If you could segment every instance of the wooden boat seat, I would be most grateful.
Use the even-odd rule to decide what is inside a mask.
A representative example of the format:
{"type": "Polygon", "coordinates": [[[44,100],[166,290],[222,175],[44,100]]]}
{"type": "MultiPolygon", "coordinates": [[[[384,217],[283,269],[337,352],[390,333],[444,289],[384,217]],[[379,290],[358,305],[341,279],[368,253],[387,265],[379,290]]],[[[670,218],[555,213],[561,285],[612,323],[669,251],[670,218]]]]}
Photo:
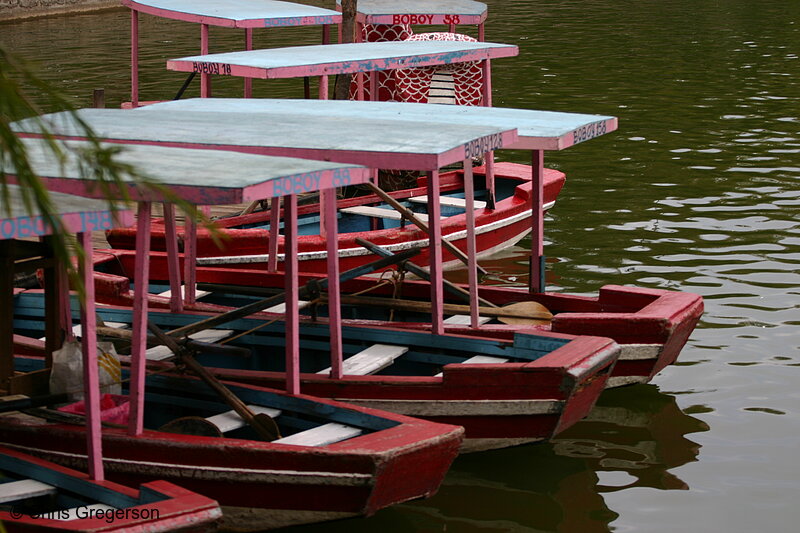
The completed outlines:
{"type": "Polygon", "coordinates": [[[0,484],[0,503],[4,503],[53,494],[57,493],[57,489],[51,485],[32,479],[24,479],[0,484]]]}
{"type": "MultiPolygon", "coordinates": [[[[490,356],[480,355],[476,355],[461,362],[460,364],[499,364],[504,363],[509,361],[509,359],[490,356]]],[[[437,377],[441,377],[444,373],[439,373],[434,376],[437,377]]]]}
{"type": "MultiPolygon", "coordinates": [[[[214,343],[228,337],[235,332],[232,330],[212,329],[199,332],[189,335],[190,339],[208,343],[214,343]]],[[[146,359],[154,361],[164,360],[173,356],[172,351],[166,346],[160,345],[148,349],[146,352],[146,359]]]]}
{"type": "MultiPolygon", "coordinates": [[[[453,315],[444,320],[444,324],[449,325],[462,325],[469,326],[471,323],[471,317],[468,315],[453,315]]],[[[480,316],[478,321],[479,325],[483,325],[491,321],[493,319],[490,317],[486,317],[480,316]]]]}
{"type": "Polygon", "coordinates": [[[323,446],[358,436],[362,433],[361,429],[338,423],[329,423],[304,431],[273,441],[275,443],[303,446],[323,446]]]}
{"type": "MultiPolygon", "coordinates": [[[[218,428],[223,434],[243,427],[247,424],[233,409],[207,418],[205,419],[218,428]]],[[[256,405],[248,405],[247,407],[255,414],[265,414],[273,418],[279,417],[282,411],[277,409],[256,405]]]]}
{"type": "MultiPolygon", "coordinates": [[[[446,196],[442,196],[440,199],[440,205],[451,207],[466,208],[466,199],[446,196]]],[[[421,204],[427,204],[428,200],[427,196],[418,196],[407,199],[411,202],[421,204]]],[[[486,207],[486,201],[474,200],[474,207],[477,209],[486,207]]]]}
{"type": "MultiPolygon", "coordinates": [[[[381,370],[392,364],[396,358],[408,352],[409,348],[404,346],[389,345],[383,344],[375,344],[348,358],[343,361],[343,374],[350,375],[367,375],[372,374],[381,370]]],[[[327,374],[331,372],[331,367],[329,367],[316,373],[319,374],[327,374]]]]}
{"type": "MultiPolygon", "coordinates": [[[[199,299],[212,293],[208,291],[195,289],[195,299],[199,299]]],[[[158,296],[169,297],[173,296],[171,290],[167,290],[157,294],[158,296]]],[[[181,285],[181,296],[185,296],[185,285],[181,285]]]]}
{"type": "MultiPolygon", "coordinates": [[[[104,322],[104,326],[112,328],[117,328],[121,329],[126,327],[128,324],[117,322],[104,322]]],[[[80,338],[82,333],[82,327],[79,323],[75,325],[73,325],[72,330],[75,337],[80,338]]],[[[39,340],[45,340],[45,337],[43,337],[39,340]]]]}
{"type": "MultiPolygon", "coordinates": [[[[340,209],[341,212],[358,215],[379,218],[385,218],[395,220],[401,220],[402,216],[401,214],[393,209],[369,206],[355,206],[340,209]]],[[[428,215],[421,213],[415,213],[413,214],[423,222],[428,222],[428,215]]]]}
{"type": "MultiPolygon", "coordinates": [[[[233,330],[212,329],[195,333],[189,336],[191,339],[203,342],[213,343],[223,339],[233,334],[233,330]]],[[[158,361],[163,360],[173,356],[172,350],[162,344],[148,349],[146,353],[147,360],[158,361]]],[[[109,321],[104,323],[105,327],[117,328],[121,329],[126,328],[129,324],[109,321]]],[[[81,325],[74,325],[73,331],[77,338],[81,336],[81,325]]]]}
{"type": "MultiPolygon", "coordinates": [[[[268,308],[264,310],[266,312],[280,314],[285,314],[286,310],[286,303],[282,303],[268,308]]],[[[308,306],[312,302],[303,300],[298,300],[298,309],[302,309],[308,306]]]]}

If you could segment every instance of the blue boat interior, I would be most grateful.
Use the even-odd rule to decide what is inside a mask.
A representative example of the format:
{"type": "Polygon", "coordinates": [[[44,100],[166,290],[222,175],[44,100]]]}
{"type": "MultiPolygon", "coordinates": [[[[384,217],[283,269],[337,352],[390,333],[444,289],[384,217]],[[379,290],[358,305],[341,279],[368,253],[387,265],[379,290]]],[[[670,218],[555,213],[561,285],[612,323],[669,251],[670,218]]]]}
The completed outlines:
{"type": "MultiPolygon", "coordinates": [[[[444,365],[463,362],[477,354],[501,358],[517,363],[532,362],[566,344],[569,340],[526,334],[517,334],[512,342],[456,335],[434,335],[428,332],[345,325],[342,329],[344,358],[352,356],[376,344],[404,346],[408,350],[390,364],[373,375],[412,376],[433,376],[441,372],[444,365]]],[[[251,357],[203,353],[197,355],[197,360],[206,366],[237,369],[281,372],[285,370],[285,334],[283,322],[279,320],[267,321],[251,318],[243,318],[218,327],[233,330],[236,334],[247,332],[231,344],[251,350],[251,357]]],[[[329,328],[327,324],[303,321],[300,330],[301,372],[316,373],[330,366],[329,328]]],[[[33,337],[40,336],[44,328],[42,298],[40,294],[23,293],[15,297],[14,327],[20,334],[33,337]]],[[[157,312],[150,312],[149,319],[166,331],[200,320],[203,316],[157,312]]],[[[131,324],[131,311],[124,309],[98,308],[98,315],[105,321],[131,324]]],[[[226,302],[241,305],[252,302],[254,297],[237,296],[226,302]]],[[[73,318],[79,317],[77,302],[73,299],[73,318]]],[[[120,353],[125,353],[125,347],[120,347],[120,353]]]]}
{"type": "MultiPolygon", "coordinates": [[[[287,395],[262,388],[251,388],[228,383],[227,388],[244,403],[257,412],[262,408],[280,411],[273,419],[283,439],[290,436],[331,423],[341,424],[358,430],[358,436],[396,427],[401,422],[349,408],[337,406],[305,398],[287,395]]],[[[166,375],[148,375],[145,387],[145,410],[144,425],[146,429],[157,430],[178,419],[189,417],[208,418],[232,411],[231,407],[220,398],[208,385],[196,378],[188,379],[166,375]]],[[[242,424],[234,429],[224,432],[224,437],[248,440],[263,441],[251,426],[242,424]]],[[[15,361],[15,371],[30,372],[43,368],[43,358],[17,357],[15,361]]],[[[124,394],[128,394],[129,372],[124,368],[122,375],[124,394]]],[[[156,501],[153,494],[143,494],[141,498],[151,498],[148,502],[156,501]]]]}
{"type": "Polygon", "coordinates": [[[79,473],[73,476],[27,460],[0,452],[0,491],[7,495],[11,492],[19,492],[8,485],[9,491],[3,485],[27,480],[31,480],[47,486],[39,486],[35,492],[29,491],[26,497],[11,500],[0,504],[0,511],[11,511],[28,515],[41,515],[53,513],[52,517],[58,519],[61,512],[96,504],[104,504],[118,509],[122,509],[167,500],[168,496],[150,488],[142,487],[136,497],[121,493],[107,486],[98,485],[86,479],[79,473]]]}
{"type": "MultiPolygon", "coordinates": [[[[393,208],[385,203],[367,204],[387,211],[387,217],[371,216],[343,211],[337,213],[339,233],[351,233],[398,228],[409,222],[397,219],[393,208]]],[[[303,235],[320,235],[320,219],[319,212],[302,215],[298,219],[298,234],[303,235]]],[[[497,201],[513,196],[516,187],[520,184],[520,180],[497,178],[495,184],[497,201]]],[[[398,202],[414,213],[428,215],[428,203],[406,200],[398,202]]],[[[482,176],[475,176],[475,201],[486,201],[487,193],[482,176]]],[[[441,205],[441,217],[447,217],[459,215],[466,211],[463,207],[448,205],[441,205]]],[[[464,199],[464,191],[454,191],[440,195],[444,198],[464,199]]],[[[269,229],[269,223],[259,223],[241,225],[240,228],[254,228],[269,229]]],[[[280,230],[285,226],[281,221],[280,230]]]]}

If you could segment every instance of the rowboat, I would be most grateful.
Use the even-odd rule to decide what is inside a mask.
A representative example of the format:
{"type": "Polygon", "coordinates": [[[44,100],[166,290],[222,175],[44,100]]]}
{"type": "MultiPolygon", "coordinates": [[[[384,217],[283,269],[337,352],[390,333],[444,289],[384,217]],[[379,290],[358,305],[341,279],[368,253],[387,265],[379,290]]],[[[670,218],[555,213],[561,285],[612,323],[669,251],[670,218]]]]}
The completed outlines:
{"type": "MultiPolygon", "coordinates": [[[[370,514],[384,507],[434,493],[457,453],[463,429],[306,396],[226,383],[227,388],[258,414],[269,416],[276,424],[279,438],[264,442],[242,418],[201,382],[186,377],[152,376],[147,378],[145,429],[139,435],[130,435],[125,426],[103,427],[104,466],[109,478],[130,486],[157,478],[173,482],[218,501],[223,508],[223,528],[263,529],[370,514]],[[190,431],[201,434],[186,435],[179,432],[190,431]]],[[[0,417],[0,439],[17,450],[72,468],[86,468],[85,430],[57,411],[45,410],[34,416],[0,417]]],[[[33,367],[42,360],[18,358],[18,368],[33,367]]]]}
{"type": "Polygon", "coordinates": [[[0,447],[0,518],[6,531],[168,531],[210,527],[219,517],[220,509],[215,501],[162,481],[151,482],[136,490],[104,480],[100,434],[101,408],[98,389],[98,366],[95,347],[93,284],[91,274],[91,230],[106,230],[117,224],[129,224],[133,213],[124,207],[112,210],[107,203],[58,193],[51,193],[52,211],[47,213],[26,206],[26,192],[16,185],[6,185],[0,205],[0,260],[3,264],[0,321],[0,389],[13,395],[0,397],[0,411],[4,420],[22,416],[17,410],[67,399],[65,395],[32,398],[22,393],[36,392],[36,383],[47,382],[53,362],[53,350],[60,345],[61,304],[69,297],[59,275],[59,258],[53,251],[50,240],[53,232],[76,233],[87,253],[79,264],[88,297],[77,310],[82,323],[79,329],[83,339],[81,349],[76,351],[84,368],[82,409],[87,415],[79,418],[80,439],[74,444],[83,456],[82,473],[20,453],[11,445],[0,447]],[[44,319],[42,331],[48,335],[38,344],[43,356],[37,373],[14,372],[14,333],[11,326],[14,273],[43,268],[45,283],[44,319]],[[30,241],[38,236],[42,242],[30,241]]]}
{"type": "Polygon", "coordinates": [[[26,454],[7,446],[0,446],[0,519],[6,532],[86,531],[96,532],[169,531],[208,530],[221,516],[219,505],[212,499],[163,481],[146,482],[136,490],[117,483],[93,480],[85,474],[26,454]]]}
{"type": "MultiPolygon", "coordinates": [[[[479,295],[482,300],[500,308],[524,302],[537,302],[545,306],[554,316],[548,323],[533,324],[531,320],[524,320],[520,323],[502,323],[498,317],[485,315],[489,308],[482,309],[480,334],[486,337],[510,340],[518,333],[554,332],[575,335],[593,335],[611,338],[620,345],[620,355],[605,386],[610,388],[649,382],[666,367],[676,361],[703,312],[703,301],[699,295],[687,292],[614,285],[601,286],[597,296],[574,295],[561,292],[530,293],[523,287],[480,285],[479,295]]],[[[280,285],[280,279],[276,274],[244,265],[198,266],[197,272],[198,288],[228,294],[242,293],[257,294],[280,285]]],[[[100,301],[111,304],[130,305],[129,276],[133,269],[135,254],[129,250],[104,250],[95,256],[96,282],[100,301]]],[[[347,294],[366,294],[370,297],[391,301],[400,293],[403,301],[429,302],[430,286],[426,281],[408,278],[399,285],[371,277],[359,277],[342,284],[343,301],[348,302],[347,294]]],[[[351,320],[367,321],[377,326],[424,331],[430,330],[431,315],[420,307],[413,311],[396,310],[390,315],[392,306],[371,304],[367,307],[351,303],[342,313],[351,320]]],[[[164,252],[152,252],[150,259],[150,275],[153,283],[164,283],[168,277],[164,252]]],[[[461,334],[473,331],[468,322],[445,324],[446,331],[461,334]]],[[[451,292],[445,292],[445,303],[455,305],[465,305],[463,297],[451,292]]],[[[215,307],[207,297],[198,299],[195,309],[209,311],[215,307]]],[[[164,308],[168,300],[164,297],[152,296],[150,301],[153,308],[164,308]]],[[[301,284],[318,279],[319,275],[304,273],[300,279],[301,284]]],[[[451,312],[450,316],[464,315],[466,310],[451,312]]],[[[455,284],[465,292],[467,285],[455,284]]]]}
{"type": "MultiPolygon", "coordinates": [[[[341,330],[344,355],[343,376],[331,378],[327,320],[315,321],[309,318],[300,323],[301,388],[312,395],[465,427],[465,439],[460,451],[469,452],[506,447],[548,439],[586,416],[604,387],[620,348],[611,340],[599,337],[561,335],[545,332],[535,335],[519,333],[511,340],[492,339],[474,330],[441,335],[345,321],[341,330]]],[[[251,353],[247,358],[198,353],[197,360],[221,379],[267,387],[280,387],[285,379],[285,361],[273,354],[285,347],[283,318],[277,309],[231,321],[202,333],[217,341],[249,349],[251,353]]],[[[22,335],[35,336],[40,330],[42,309],[40,291],[27,291],[17,295],[15,306],[15,326],[22,335]]],[[[232,308],[209,304],[207,314],[155,312],[155,300],[149,319],[165,329],[175,330],[232,308]]],[[[131,298],[125,306],[99,306],[98,313],[107,324],[126,325],[131,324],[131,298]]],[[[170,353],[161,347],[148,350],[151,369],[162,369],[161,359],[170,353]]],[[[225,303],[238,307],[250,304],[253,300],[227,298],[225,303]]],[[[103,301],[102,290],[98,290],[98,300],[103,301]]]]}
{"type": "MultiPolygon", "coordinates": [[[[146,320],[147,239],[143,239],[136,251],[140,258],[139,287],[130,317],[132,323],[128,421],[122,426],[104,428],[101,441],[107,452],[101,464],[117,481],[136,482],[157,478],[183,482],[206,495],[218,495],[230,526],[264,528],[371,513],[397,502],[425,496],[435,491],[457,451],[463,434],[462,428],[416,420],[299,394],[296,314],[290,303],[282,335],[286,345],[285,392],[221,383],[202,369],[175,340],[164,341],[203,382],[183,376],[145,376],[146,329],[164,334],[146,320]],[[187,416],[207,429],[209,424],[216,428],[210,437],[173,420],[187,416]]],[[[353,165],[307,160],[137,145],[125,146],[118,160],[137,163],[141,171],[193,204],[228,203],[273,196],[287,196],[287,235],[295,232],[293,184],[302,177],[314,176],[313,190],[327,190],[343,179],[358,183],[369,178],[367,169],[353,165]],[[238,176],[221,179],[224,168],[237,168],[238,176]]],[[[86,454],[80,443],[87,437],[84,427],[67,423],[73,417],[45,409],[23,417],[0,416],[0,440],[27,452],[67,466],[80,466],[86,462],[86,454]]],[[[72,156],[55,162],[39,139],[25,139],[33,169],[50,188],[80,192],[86,195],[99,195],[72,156]]],[[[149,226],[150,202],[170,200],[161,189],[147,189],[131,183],[130,194],[139,202],[138,219],[145,234],[149,226]]],[[[26,370],[25,364],[42,366],[42,359],[17,358],[18,370],[26,370]]],[[[296,300],[296,277],[290,274],[285,283],[290,297],[296,300]]],[[[67,143],[72,150],[81,149],[81,142],[67,143]]],[[[86,284],[95,289],[90,276],[86,284]]]]}
{"type": "MultiPolygon", "coordinates": [[[[338,236],[339,260],[342,268],[348,269],[371,260],[371,253],[356,243],[356,239],[365,239],[394,252],[414,246],[428,246],[428,233],[410,223],[373,193],[338,201],[340,232],[338,236]]],[[[478,193],[475,225],[477,254],[479,258],[491,255],[514,245],[531,231],[531,179],[529,166],[512,163],[495,164],[495,177],[498,199],[494,210],[486,209],[485,194],[478,193]]],[[[253,268],[266,268],[269,257],[269,210],[255,213],[214,219],[214,223],[224,238],[213,238],[208,230],[199,230],[197,236],[198,265],[225,265],[246,264],[253,268]]],[[[466,217],[464,208],[463,169],[441,173],[442,230],[443,238],[462,250],[466,250],[466,217]]],[[[326,268],[327,255],[325,238],[320,231],[320,203],[299,206],[300,235],[298,241],[300,268],[302,272],[323,273],[326,268]]],[[[419,178],[418,187],[390,192],[392,196],[427,221],[427,199],[425,195],[424,178],[419,178]]],[[[544,209],[552,208],[565,181],[565,174],[548,168],[544,175],[544,209]]],[[[118,249],[131,249],[135,248],[136,228],[129,227],[110,230],[105,236],[111,246],[118,249]]],[[[164,219],[154,219],[151,229],[152,250],[166,251],[164,219]]],[[[445,249],[443,263],[445,269],[456,268],[463,263],[445,249]]],[[[278,268],[282,270],[284,256],[282,237],[278,244],[278,268]]],[[[419,264],[428,265],[428,253],[424,251],[414,259],[419,264]]],[[[484,167],[475,167],[475,176],[479,180],[483,177],[484,167]]],[[[182,242],[184,235],[179,229],[178,237],[182,242]]]]}

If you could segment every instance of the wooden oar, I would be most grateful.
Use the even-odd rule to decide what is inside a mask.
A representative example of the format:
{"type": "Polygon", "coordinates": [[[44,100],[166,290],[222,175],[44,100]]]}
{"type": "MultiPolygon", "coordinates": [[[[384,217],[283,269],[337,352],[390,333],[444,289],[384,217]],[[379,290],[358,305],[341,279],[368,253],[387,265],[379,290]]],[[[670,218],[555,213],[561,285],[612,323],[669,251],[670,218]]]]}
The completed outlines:
{"type": "MultiPolygon", "coordinates": [[[[184,336],[218,326],[248,316],[284,302],[286,297],[285,292],[271,297],[257,301],[237,309],[224,313],[169,331],[168,335],[173,337],[184,336]]],[[[340,276],[340,281],[344,282],[379,269],[401,262],[420,253],[421,248],[415,247],[387,258],[382,258],[373,262],[343,272],[340,276]]],[[[304,299],[326,287],[328,283],[327,279],[314,280],[301,287],[298,292],[298,298],[304,299]]]]}
{"type": "MultiPolygon", "coordinates": [[[[429,231],[428,225],[416,216],[414,212],[405,207],[376,185],[370,182],[364,184],[385,202],[424,231],[427,232],[429,231]]],[[[444,238],[441,239],[442,245],[449,250],[452,254],[466,265],[469,266],[469,261],[467,255],[451,243],[444,238]]],[[[476,264],[477,270],[483,274],[487,274],[487,271],[480,266],[476,264]]]]}
{"type": "MultiPolygon", "coordinates": [[[[381,307],[413,312],[430,313],[430,303],[419,301],[378,297],[341,295],[341,300],[343,304],[362,306],[381,307]]],[[[548,310],[531,309],[528,305],[523,308],[515,308],[516,303],[506,307],[491,307],[483,306],[479,307],[479,315],[502,318],[509,318],[519,320],[526,324],[535,321],[536,323],[549,322],[552,318],[552,314],[548,310]]],[[[469,314],[471,306],[445,303],[443,309],[446,314],[469,314]]],[[[321,298],[324,303],[326,299],[324,295],[321,298]]],[[[532,302],[520,302],[524,305],[532,302]]]]}
{"type": "MultiPolygon", "coordinates": [[[[498,320],[509,325],[532,325],[549,323],[552,319],[552,313],[543,305],[534,301],[524,301],[506,305],[501,308],[512,313],[508,315],[486,315],[490,316],[497,316],[498,320]]],[[[470,293],[464,289],[444,279],[444,289],[468,303],[472,300],[470,293]]],[[[387,258],[395,255],[382,247],[360,238],[356,238],[355,242],[376,254],[387,258]]],[[[403,265],[411,272],[429,282],[431,276],[427,270],[409,261],[405,261],[403,265]]],[[[483,298],[479,297],[479,301],[483,306],[493,308],[501,307],[483,298]]],[[[465,314],[470,314],[468,309],[465,314]]]]}
{"type": "Polygon", "coordinates": [[[211,388],[247,423],[255,430],[262,439],[270,441],[280,438],[280,433],[273,419],[264,413],[254,413],[220,381],[204,367],[194,359],[192,355],[173,338],[168,335],[152,322],[148,321],[148,329],[179,358],[181,362],[200,378],[211,388]]]}
{"type": "MultiPolygon", "coordinates": [[[[356,238],[355,242],[366,249],[375,254],[385,258],[393,257],[395,254],[362,238],[356,238]]],[[[466,302],[470,302],[471,298],[469,292],[455,284],[443,278],[444,289],[466,302]]],[[[410,261],[405,261],[402,266],[410,272],[429,282],[430,280],[430,273],[427,269],[416,264],[410,261]]],[[[493,307],[494,303],[479,297],[479,302],[486,306],[493,307]]]]}

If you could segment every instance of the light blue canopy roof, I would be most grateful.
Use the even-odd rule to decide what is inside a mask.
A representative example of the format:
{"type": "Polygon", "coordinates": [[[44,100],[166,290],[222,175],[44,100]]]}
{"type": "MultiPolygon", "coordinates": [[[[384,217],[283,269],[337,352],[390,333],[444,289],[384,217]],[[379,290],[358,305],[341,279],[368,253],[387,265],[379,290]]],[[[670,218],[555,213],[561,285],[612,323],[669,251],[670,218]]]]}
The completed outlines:
{"type": "Polygon", "coordinates": [[[615,130],[617,126],[617,117],[598,115],[492,107],[482,107],[413,103],[318,100],[266,99],[225,99],[219,98],[202,99],[198,98],[166,102],[138,108],[136,112],[145,113],[169,111],[245,113],[249,114],[266,113],[281,113],[305,116],[312,120],[316,117],[356,117],[380,120],[401,120],[415,122],[435,121],[456,126],[473,126],[479,125],[518,129],[519,140],[510,148],[554,150],[559,150],[615,130]]]}
{"type": "Polygon", "coordinates": [[[191,56],[169,60],[166,67],[171,70],[240,76],[265,79],[342,74],[428,66],[446,65],[463,62],[514,56],[518,54],[518,47],[511,45],[481,42],[447,41],[393,41],[300,46],[191,56]]]}
{"type": "MultiPolygon", "coordinates": [[[[100,231],[131,224],[135,218],[129,209],[121,208],[112,210],[107,201],[96,200],[62,193],[51,192],[50,196],[56,217],[60,219],[66,231],[74,233],[89,231],[100,231]]],[[[7,185],[8,199],[0,197],[0,240],[21,239],[52,234],[53,228],[47,225],[41,211],[34,206],[30,212],[26,207],[21,189],[18,185],[7,185]]]]}
{"type": "MultiPolygon", "coordinates": [[[[360,21],[375,24],[395,24],[399,23],[408,24],[477,24],[486,19],[488,9],[485,3],[469,0],[359,0],[357,7],[360,21]],[[399,15],[409,15],[409,18],[395,18],[399,15]],[[451,17],[444,21],[443,16],[451,17]],[[457,15],[458,19],[452,17],[457,15]]],[[[337,0],[337,9],[341,9],[341,0],[337,0]]]]}
{"type": "MultiPolygon", "coordinates": [[[[384,120],[362,115],[315,116],[299,113],[260,112],[245,116],[240,112],[198,112],[155,108],[146,112],[135,110],[91,109],[79,110],[78,115],[103,139],[118,142],[154,143],[195,148],[217,148],[254,153],[308,158],[361,164],[377,168],[432,170],[517,142],[516,129],[475,123],[471,125],[405,121],[399,126],[397,120],[384,120]]],[[[63,137],[79,139],[85,134],[69,113],[63,112],[41,117],[53,133],[63,137]]],[[[27,119],[13,124],[13,129],[19,133],[37,134],[42,131],[38,119],[27,119]]]]}
{"type": "Polygon", "coordinates": [[[212,25],[241,28],[295,26],[330,24],[341,23],[341,14],[332,10],[302,4],[272,0],[122,0],[122,4],[134,10],[162,17],[212,25]]]}
{"type": "MultiPolygon", "coordinates": [[[[244,202],[267,197],[301,193],[366,181],[369,177],[368,169],[353,165],[303,159],[265,156],[225,151],[215,151],[167,147],[139,144],[124,145],[115,159],[120,162],[135,165],[138,171],[156,183],[165,186],[189,202],[200,205],[212,205],[244,202]]],[[[55,158],[44,140],[29,138],[24,141],[33,170],[43,179],[50,190],[89,197],[102,198],[104,194],[92,177],[83,171],[77,153],[89,144],[81,141],[64,141],[66,160],[63,164],[55,158]]],[[[158,192],[137,188],[132,183],[131,194],[133,198],[160,201],[164,198],[158,192]]]]}

